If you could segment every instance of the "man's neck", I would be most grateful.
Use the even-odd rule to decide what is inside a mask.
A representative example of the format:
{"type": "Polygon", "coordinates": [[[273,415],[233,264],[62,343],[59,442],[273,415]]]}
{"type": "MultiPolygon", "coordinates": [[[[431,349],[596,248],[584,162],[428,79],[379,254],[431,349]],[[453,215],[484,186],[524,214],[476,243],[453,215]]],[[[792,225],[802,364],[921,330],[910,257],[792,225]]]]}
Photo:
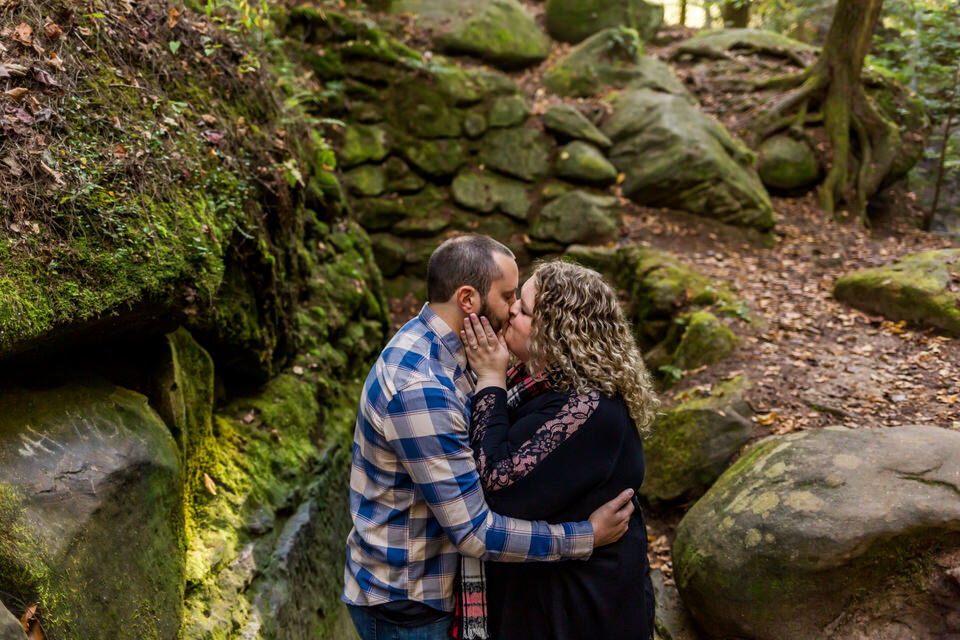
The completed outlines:
{"type": "Polygon", "coordinates": [[[459,307],[443,303],[427,303],[430,308],[454,333],[458,338],[463,327],[463,321],[465,316],[459,307]]]}

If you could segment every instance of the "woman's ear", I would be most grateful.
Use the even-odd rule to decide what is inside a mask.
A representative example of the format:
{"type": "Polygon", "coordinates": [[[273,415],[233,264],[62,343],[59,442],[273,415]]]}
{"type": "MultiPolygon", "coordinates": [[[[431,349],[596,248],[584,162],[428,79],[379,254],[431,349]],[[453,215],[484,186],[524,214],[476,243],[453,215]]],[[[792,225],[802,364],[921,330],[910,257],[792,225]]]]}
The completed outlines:
{"type": "Polygon", "coordinates": [[[458,288],[454,295],[459,308],[466,315],[473,313],[478,313],[481,307],[479,293],[473,286],[465,285],[458,288]]]}

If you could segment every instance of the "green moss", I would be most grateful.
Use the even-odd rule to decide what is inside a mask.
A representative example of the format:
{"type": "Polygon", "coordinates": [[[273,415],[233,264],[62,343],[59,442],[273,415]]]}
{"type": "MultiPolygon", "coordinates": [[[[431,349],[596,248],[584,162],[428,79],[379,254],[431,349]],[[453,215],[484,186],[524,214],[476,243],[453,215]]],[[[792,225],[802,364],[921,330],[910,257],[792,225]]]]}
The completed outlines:
{"type": "Polygon", "coordinates": [[[713,364],[729,356],[738,344],[739,340],[729,328],[708,311],[698,311],[691,314],[687,322],[687,326],[673,355],[673,365],[681,369],[689,370],[713,364]]]}
{"type": "Polygon", "coordinates": [[[951,334],[960,336],[960,308],[957,304],[957,294],[950,289],[954,272],[960,271],[956,265],[960,265],[960,250],[950,249],[926,252],[910,255],[895,263],[884,267],[864,270],[838,278],[833,293],[837,299],[870,313],[878,313],[894,320],[904,320],[922,325],[937,327],[951,334]]]}

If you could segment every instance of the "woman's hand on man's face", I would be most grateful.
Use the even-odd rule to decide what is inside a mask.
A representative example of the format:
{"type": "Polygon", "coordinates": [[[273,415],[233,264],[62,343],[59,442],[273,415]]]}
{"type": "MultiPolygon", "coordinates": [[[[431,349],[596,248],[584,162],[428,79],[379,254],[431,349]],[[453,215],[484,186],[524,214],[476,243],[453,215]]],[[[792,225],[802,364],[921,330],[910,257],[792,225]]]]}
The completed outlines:
{"type": "Polygon", "coordinates": [[[505,376],[509,363],[510,355],[503,337],[501,333],[494,332],[486,317],[478,318],[475,313],[464,319],[464,327],[461,334],[470,367],[478,376],[478,389],[487,386],[497,386],[505,388],[505,376]]]}

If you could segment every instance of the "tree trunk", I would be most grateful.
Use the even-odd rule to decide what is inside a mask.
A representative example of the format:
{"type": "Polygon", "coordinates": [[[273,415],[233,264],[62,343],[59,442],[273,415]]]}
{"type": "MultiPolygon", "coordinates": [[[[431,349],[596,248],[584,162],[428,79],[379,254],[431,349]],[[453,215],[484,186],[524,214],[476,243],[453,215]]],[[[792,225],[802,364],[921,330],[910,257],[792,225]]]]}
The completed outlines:
{"type": "Polygon", "coordinates": [[[901,143],[898,127],[887,118],[865,91],[861,76],[864,60],[870,48],[883,0],[838,0],[833,20],[820,57],[816,63],[792,78],[778,78],[776,83],[791,84],[796,87],[753,119],[749,127],[753,136],[761,139],[785,127],[801,129],[807,115],[819,110],[829,142],[827,157],[828,173],[819,190],[819,199],[823,209],[833,215],[838,205],[843,205],[867,225],[866,208],[868,198],[878,191],[891,168],[901,143]]]}
{"type": "Polygon", "coordinates": [[[724,3],[722,10],[722,14],[725,28],[743,28],[747,27],[749,20],[750,8],[750,4],[749,0],[735,0],[724,3]]]}
{"type": "Polygon", "coordinates": [[[680,16],[679,21],[681,26],[685,27],[686,25],[687,4],[687,0],[680,0],[680,16]]]}

